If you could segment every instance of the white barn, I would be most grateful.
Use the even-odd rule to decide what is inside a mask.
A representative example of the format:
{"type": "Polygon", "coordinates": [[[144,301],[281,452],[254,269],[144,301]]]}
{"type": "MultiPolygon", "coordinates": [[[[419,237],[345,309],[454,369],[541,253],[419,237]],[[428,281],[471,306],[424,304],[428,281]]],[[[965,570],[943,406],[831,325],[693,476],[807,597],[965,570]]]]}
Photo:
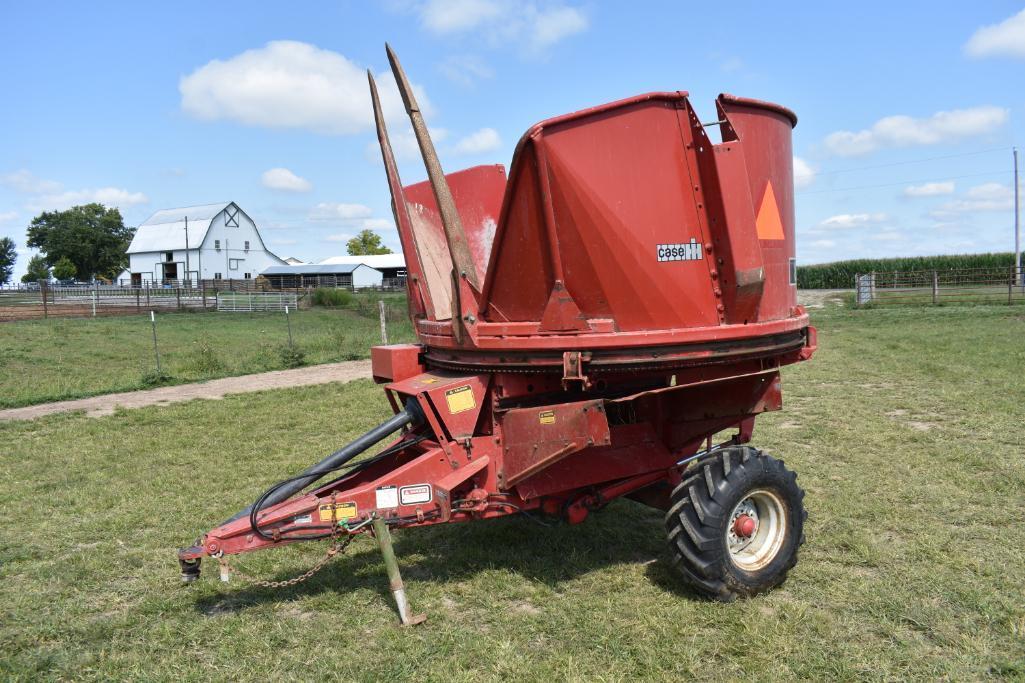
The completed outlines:
{"type": "Polygon", "coordinates": [[[128,274],[134,287],[147,282],[159,283],[169,281],[212,279],[252,279],[271,266],[284,265],[284,261],[267,249],[252,218],[233,202],[160,210],[139,226],[127,251],[129,258],[128,274]]]}

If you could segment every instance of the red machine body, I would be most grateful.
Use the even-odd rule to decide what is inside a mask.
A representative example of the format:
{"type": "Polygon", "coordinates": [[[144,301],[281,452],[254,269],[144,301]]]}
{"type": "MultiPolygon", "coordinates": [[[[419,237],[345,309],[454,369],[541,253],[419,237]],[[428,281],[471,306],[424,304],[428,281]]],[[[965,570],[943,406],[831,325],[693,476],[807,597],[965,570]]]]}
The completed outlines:
{"type": "MultiPolygon", "coordinates": [[[[503,166],[479,166],[444,176],[405,76],[393,58],[393,67],[431,179],[408,187],[401,186],[371,77],[380,139],[400,238],[406,259],[408,300],[419,343],[372,348],[373,373],[406,428],[382,454],[312,491],[269,505],[256,504],[179,553],[183,566],[205,555],[218,557],[345,532],[362,533],[371,522],[408,527],[540,511],[576,523],[620,495],[664,509],[689,460],[713,452],[713,436],[734,429],[726,444],[748,443],[757,414],[782,408],[780,366],[810,358],[817,338],[796,298],[791,132],[797,117],[777,105],[720,94],[716,102],[721,143],[710,140],[684,92],[650,93],[548,120],[531,127],[518,143],[507,180],[503,166]]],[[[755,506],[731,522],[738,543],[753,535],[755,506]]]]}

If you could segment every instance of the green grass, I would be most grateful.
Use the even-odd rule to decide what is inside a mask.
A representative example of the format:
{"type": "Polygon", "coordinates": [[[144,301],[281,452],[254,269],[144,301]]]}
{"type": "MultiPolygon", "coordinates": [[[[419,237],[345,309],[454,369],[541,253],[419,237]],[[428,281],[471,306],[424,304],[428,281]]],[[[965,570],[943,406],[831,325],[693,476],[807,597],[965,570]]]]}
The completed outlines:
{"type": "MultiPolygon", "coordinates": [[[[1025,384],[1025,316],[1007,307],[850,310],[836,307],[814,312],[822,347],[813,361],[785,371],[785,410],[759,418],[754,440],[799,472],[809,514],[800,562],[784,586],[762,597],[727,605],[703,601],[680,587],[669,570],[660,513],[620,500],[579,526],[543,528],[519,518],[398,532],[395,544],[413,606],[430,614],[428,623],[413,630],[398,627],[382,564],[368,539],[302,586],[275,591],[219,584],[209,562],[199,583],[181,586],[174,551],[251,501],[265,486],[317,459],[390,413],[381,391],[368,382],[319,386],[127,411],[102,419],[63,414],[28,423],[1,424],[0,571],[0,678],[16,679],[468,681],[517,680],[957,680],[1025,677],[1025,549],[1018,533],[1025,501],[1025,384]]],[[[323,545],[311,544],[239,558],[247,572],[283,579],[302,571],[323,554],[323,545]]]]}
{"type": "MultiPolygon", "coordinates": [[[[151,387],[149,379],[156,371],[149,315],[123,317],[33,320],[0,324],[0,407],[11,407],[151,387]]],[[[157,327],[162,372],[170,378],[167,383],[181,383],[285,368],[287,364],[282,349],[289,341],[284,313],[207,313],[157,313],[157,327]]],[[[368,358],[370,346],[380,343],[380,329],[376,299],[364,303],[363,309],[310,309],[291,313],[293,342],[305,355],[305,363],[311,364],[368,358]]],[[[413,331],[406,316],[404,300],[389,298],[389,342],[411,341],[413,331]]]]}

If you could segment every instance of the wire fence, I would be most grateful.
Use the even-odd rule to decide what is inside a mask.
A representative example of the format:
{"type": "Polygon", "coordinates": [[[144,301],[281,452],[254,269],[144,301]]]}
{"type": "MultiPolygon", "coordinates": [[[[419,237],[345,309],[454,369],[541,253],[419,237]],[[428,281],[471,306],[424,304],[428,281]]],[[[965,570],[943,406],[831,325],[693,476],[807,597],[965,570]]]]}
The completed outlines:
{"type": "Polygon", "coordinates": [[[290,286],[259,279],[190,281],[186,280],[148,281],[131,284],[90,284],[64,285],[47,282],[29,283],[14,287],[0,287],[0,322],[41,318],[95,317],[140,314],[151,310],[166,311],[241,311],[282,310],[287,305],[293,309],[309,304],[311,293],[320,288],[346,290],[355,294],[405,292],[405,282],[393,281],[381,286],[363,287],[340,286],[337,282],[307,281],[290,286]]]}
{"type": "Polygon", "coordinates": [[[1025,302],[1025,271],[1012,267],[1006,267],[939,270],[875,272],[856,275],[856,302],[858,306],[890,304],[936,305],[966,303],[1001,303],[1012,304],[1025,302]]]}

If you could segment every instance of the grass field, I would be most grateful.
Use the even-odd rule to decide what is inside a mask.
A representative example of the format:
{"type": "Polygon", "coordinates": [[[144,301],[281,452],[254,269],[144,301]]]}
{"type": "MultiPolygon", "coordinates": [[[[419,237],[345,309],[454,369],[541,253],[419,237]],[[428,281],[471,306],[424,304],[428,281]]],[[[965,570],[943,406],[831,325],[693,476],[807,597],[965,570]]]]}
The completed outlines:
{"type": "MultiPolygon", "coordinates": [[[[367,540],[306,584],[278,591],[218,584],[213,566],[191,588],[180,585],[174,550],[251,501],[267,484],[299,469],[380,420],[389,412],[381,392],[368,382],[312,387],[123,412],[98,420],[71,415],[1,425],[0,509],[0,677],[12,680],[47,679],[550,681],[835,679],[862,680],[1025,678],[1025,553],[1018,527],[1025,504],[1025,315],[1007,306],[815,311],[822,347],[813,361],[785,371],[785,411],[760,418],[754,439],[799,472],[809,514],[800,562],[783,588],[755,599],[726,605],[705,601],[683,590],[669,572],[660,513],[620,500],[579,526],[543,528],[524,518],[396,533],[397,551],[413,606],[430,614],[428,624],[409,631],[398,627],[379,556],[367,540]]],[[[313,545],[243,557],[238,563],[251,573],[283,579],[304,570],[323,554],[323,546],[313,545]]]]}
{"type": "MultiPolygon", "coordinates": [[[[101,318],[32,320],[0,324],[0,408],[145,388],[152,384],[155,363],[149,315],[101,318]]],[[[170,377],[163,383],[180,383],[285,368],[281,352],[289,338],[283,313],[157,313],[158,335],[162,371],[170,377]]],[[[293,341],[304,353],[307,364],[367,358],[370,345],[380,343],[379,317],[371,305],[362,315],[359,310],[314,308],[291,314],[293,341]]],[[[398,342],[413,339],[402,298],[390,300],[389,341],[398,342]]]]}

